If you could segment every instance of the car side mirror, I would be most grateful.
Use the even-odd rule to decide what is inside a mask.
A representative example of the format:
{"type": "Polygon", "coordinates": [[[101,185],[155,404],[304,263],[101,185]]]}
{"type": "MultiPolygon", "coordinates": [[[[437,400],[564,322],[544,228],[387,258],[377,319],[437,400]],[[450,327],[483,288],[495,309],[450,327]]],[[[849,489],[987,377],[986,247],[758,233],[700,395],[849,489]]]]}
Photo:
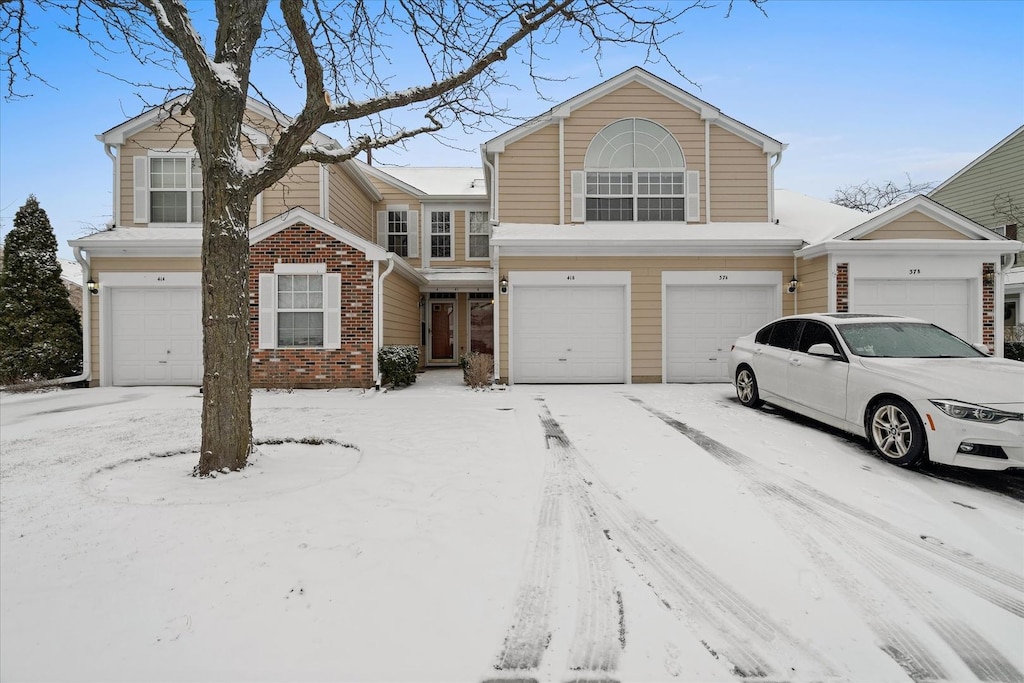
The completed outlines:
{"type": "Polygon", "coordinates": [[[807,352],[810,355],[828,357],[835,357],[838,355],[830,343],[818,343],[810,346],[807,352]]]}

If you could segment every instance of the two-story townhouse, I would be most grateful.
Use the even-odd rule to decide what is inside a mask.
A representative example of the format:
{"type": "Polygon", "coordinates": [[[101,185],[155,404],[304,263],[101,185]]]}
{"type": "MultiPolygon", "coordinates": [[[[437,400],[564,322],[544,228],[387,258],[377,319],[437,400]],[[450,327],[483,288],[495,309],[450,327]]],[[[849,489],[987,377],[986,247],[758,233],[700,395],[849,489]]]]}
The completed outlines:
{"type": "MultiPolygon", "coordinates": [[[[481,145],[481,169],[376,167],[353,161],[333,165],[305,164],[257,199],[250,214],[252,374],[255,386],[370,386],[380,381],[375,352],[384,344],[419,344],[426,366],[456,364],[459,354],[472,350],[495,354],[495,380],[514,383],[727,381],[726,358],[733,339],[784,313],[830,310],[899,313],[933,319],[968,340],[1000,348],[1002,319],[993,316],[1002,294],[994,287],[1005,256],[1021,246],[922,196],[871,216],[775,188],[774,173],[787,146],[641,68],[632,68],[481,145]]],[[[72,242],[97,296],[85,297],[92,382],[101,384],[200,383],[202,368],[198,306],[201,172],[189,148],[187,115],[167,117],[165,108],[145,113],[100,135],[115,168],[113,229],[72,242]]],[[[282,115],[254,102],[245,141],[255,159],[268,144],[282,115]]],[[[324,135],[319,145],[338,144],[324,135]]]]}
{"type": "MultiPolygon", "coordinates": [[[[976,222],[1014,241],[1019,238],[1024,207],[1024,126],[1021,126],[930,192],[929,197],[976,222]]],[[[1008,330],[1024,323],[1022,303],[1024,299],[1024,252],[1018,252],[1014,261],[1007,269],[1003,278],[1003,323],[1008,330]]]]}

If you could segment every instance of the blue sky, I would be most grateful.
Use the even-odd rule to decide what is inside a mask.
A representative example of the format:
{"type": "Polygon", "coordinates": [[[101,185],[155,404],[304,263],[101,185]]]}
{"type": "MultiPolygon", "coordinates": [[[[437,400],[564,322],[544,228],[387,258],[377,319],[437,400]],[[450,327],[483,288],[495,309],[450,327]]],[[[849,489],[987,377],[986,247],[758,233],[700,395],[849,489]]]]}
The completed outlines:
{"type": "MultiPolygon", "coordinates": [[[[908,173],[914,182],[942,181],[1024,123],[1024,1],[921,1],[917,2],[776,0],[766,3],[767,16],[739,3],[727,20],[723,8],[686,15],[678,28],[683,32],[665,47],[675,63],[696,85],[685,82],[663,64],[644,64],[640,50],[607,50],[599,67],[569,39],[545,50],[547,73],[572,80],[544,85],[543,94],[552,101],[564,100],[634,65],[642,66],[720,108],[725,113],[789,145],[777,173],[777,185],[828,200],[837,187],[866,181],[904,180],[908,173]]],[[[56,89],[32,83],[20,86],[31,98],[0,102],[0,233],[5,235],[19,206],[34,192],[52,221],[63,258],[72,256],[65,242],[111,220],[111,163],[94,136],[139,113],[142,106],[132,86],[107,74],[154,82],[167,82],[174,75],[151,68],[143,69],[126,57],[99,59],[78,38],[54,29],[49,21],[37,35],[31,63],[56,89]]],[[[472,151],[459,152],[430,139],[412,141],[405,150],[378,151],[374,162],[413,165],[479,165],[478,145],[508,128],[498,123],[491,132],[447,130],[446,135],[458,146],[472,151]]],[[[519,89],[505,89],[496,94],[517,115],[532,116],[550,108],[523,79],[524,68],[510,61],[505,69],[519,89]]],[[[301,95],[286,79],[264,85],[281,108],[292,114],[301,95]]],[[[324,131],[345,142],[340,132],[324,131]]]]}

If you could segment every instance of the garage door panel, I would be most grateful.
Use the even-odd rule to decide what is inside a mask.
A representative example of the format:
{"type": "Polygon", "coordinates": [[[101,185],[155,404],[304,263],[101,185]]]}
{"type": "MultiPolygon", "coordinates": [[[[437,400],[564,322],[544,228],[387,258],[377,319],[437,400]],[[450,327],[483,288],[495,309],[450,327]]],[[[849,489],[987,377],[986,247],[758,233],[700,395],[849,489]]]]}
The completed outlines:
{"type": "Polygon", "coordinates": [[[116,385],[161,384],[198,385],[202,377],[202,337],[199,288],[117,288],[112,291],[110,302],[111,312],[111,381],[116,385]]]}
{"type": "Polygon", "coordinates": [[[519,286],[514,291],[512,317],[513,329],[513,364],[512,381],[520,383],[572,383],[625,382],[625,288],[621,286],[574,286],[519,286]]]}
{"type": "Polygon", "coordinates": [[[753,331],[774,317],[776,288],[770,285],[732,285],[720,286],[674,285],[666,288],[666,341],[665,356],[666,378],[668,382],[711,382],[728,381],[728,352],[736,338],[753,331]]]}
{"type": "Polygon", "coordinates": [[[968,280],[887,280],[858,278],[853,281],[853,311],[859,313],[871,313],[908,316],[930,321],[965,339],[971,339],[970,293],[971,289],[968,280]]]}

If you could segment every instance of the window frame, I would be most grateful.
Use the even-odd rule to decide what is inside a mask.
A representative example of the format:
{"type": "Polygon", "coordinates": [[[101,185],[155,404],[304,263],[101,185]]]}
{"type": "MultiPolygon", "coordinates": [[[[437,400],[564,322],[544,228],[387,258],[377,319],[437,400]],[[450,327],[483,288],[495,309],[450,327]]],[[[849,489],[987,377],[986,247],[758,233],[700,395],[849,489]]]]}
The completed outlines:
{"type": "Polygon", "coordinates": [[[466,248],[466,261],[489,261],[491,257],[490,241],[492,232],[490,222],[490,217],[489,210],[485,209],[465,209],[466,248]],[[485,256],[473,256],[473,238],[482,236],[486,238],[487,252],[485,256]],[[473,219],[474,214],[481,214],[484,216],[482,226],[485,232],[473,232],[474,227],[480,227],[479,223],[474,226],[473,219]]]}
{"type": "Polygon", "coordinates": [[[455,261],[455,211],[449,208],[430,208],[426,210],[426,220],[429,226],[429,257],[430,261],[455,261]],[[435,214],[447,214],[447,224],[448,228],[447,232],[435,232],[435,214]],[[438,256],[435,252],[435,238],[443,238],[447,237],[447,256],[438,256]]]}
{"type": "Polygon", "coordinates": [[[275,319],[277,344],[277,348],[324,348],[325,340],[325,326],[327,313],[326,304],[325,288],[326,284],[324,274],[320,273],[275,273],[276,283],[275,319]],[[320,316],[320,335],[318,343],[308,343],[304,344],[296,343],[282,343],[282,323],[281,319],[283,314],[311,314],[320,316]],[[303,307],[291,306],[283,307],[281,303],[282,292],[281,283],[284,278],[304,278],[307,285],[306,289],[298,290],[293,288],[287,291],[292,294],[303,293],[307,297],[315,293],[319,293],[320,305],[303,307]],[[308,285],[313,278],[319,281],[319,291],[310,289],[308,285]]]}
{"type": "Polygon", "coordinates": [[[410,229],[410,211],[406,208],[402,209],[389,207],[385,209],[385,231],[387,244],[383,245],[386,249],[404,258],[409,258],[410,248],[410,240],[413,236],[413,232],[410,229]],[[393,229],[397,225],[396,221],[392,220],[393,215],[397,216],[401,215],[404,221],[405,232],[399,232],[393,229]],[[405,243],[403,252],[393,248],[393,240],[401,236],[405,236],[405,243]]]}
{"type": "Polygon", "coordinates": [[[257,345],[259,349],[334,350],[341,348],[341,273],[328,272],[325,263],[275,263],[272,272],[261,272],[258,278],[258,324],[257,345]],[[279,343],[280,312],[322,312],[323,339],[320,345],[284,345],[279,343]],[[286,275],[321,276],[321,308],[310,307],[301,309],[290,308],[282,309],[279,304],[279,278],[286,275]]]}
{"type": "MultiPolygon", "coordinates": [[[[170,150],[166,151],[150,151],[145,158],[145,201],[146,219],[145,224],[160,227],[196,227],[202,225],[202,169],[197,152],[193,150],[170,150]],[[185,188],[153,188],[153,171],[154,161],[186,160],[185,188]],[[153,198],[156,193],[169,195],[182,192],[185,196],[185,221],[158,221],[153,219],[154,203],[153,198]],[[198,173],[198,187],[194,184],[198,173]]],[[[136,202],[140,198],[137,193],[136,202]]]]}

